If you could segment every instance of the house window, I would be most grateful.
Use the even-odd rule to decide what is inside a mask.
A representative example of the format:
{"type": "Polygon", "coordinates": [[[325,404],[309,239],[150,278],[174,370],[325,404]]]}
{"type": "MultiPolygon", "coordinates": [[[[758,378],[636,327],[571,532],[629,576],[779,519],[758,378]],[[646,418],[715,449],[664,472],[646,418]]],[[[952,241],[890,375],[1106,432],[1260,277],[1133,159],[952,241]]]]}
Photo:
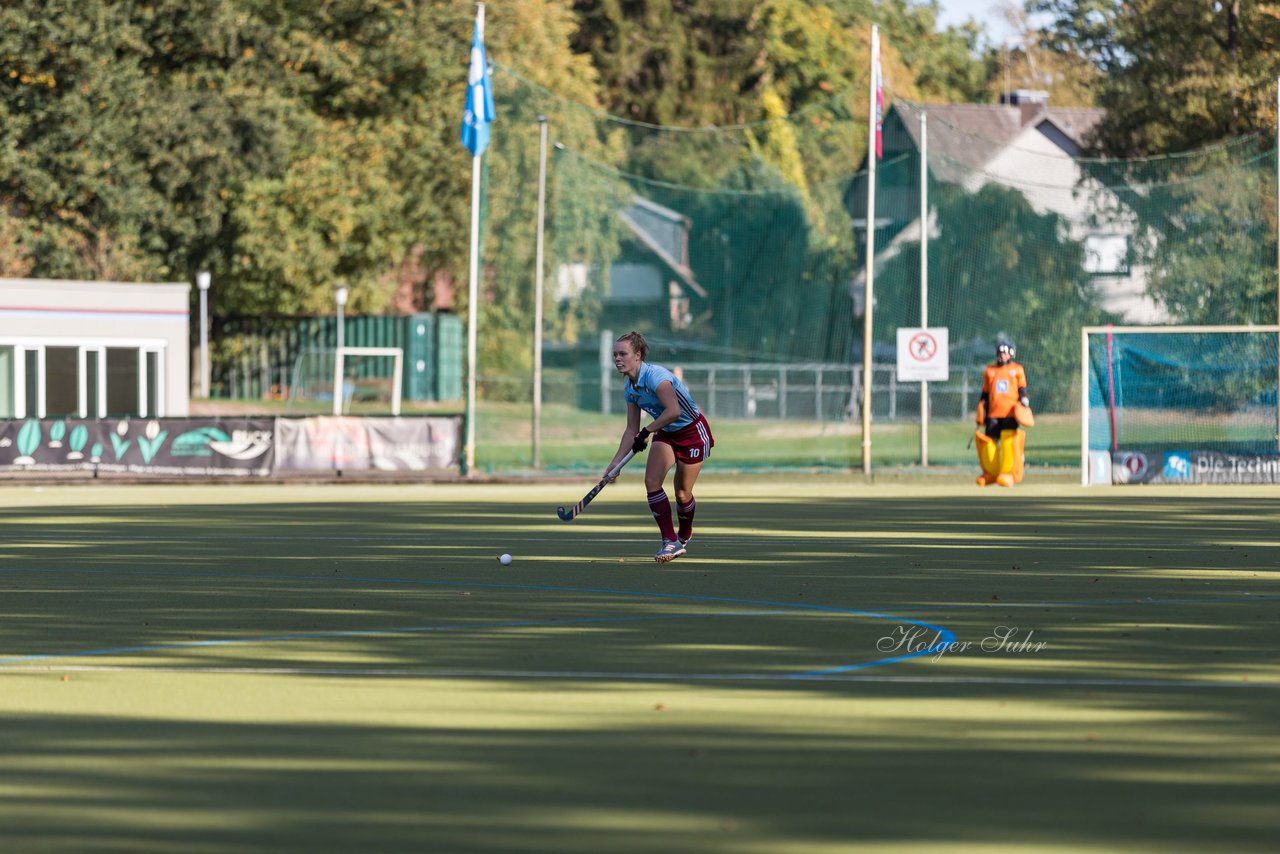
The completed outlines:
{"type": "Polygon", "coordinates": [[[642,304],[660,302],[663,298],[664,287],[661,272],[656,266],[647,264],[615,263],[610,267],[608,302],[614,304],[642,304]]]}
{"type": "Polygon", "coordinates": [[[1128,276],[1130,271],[1129,237],[1122,234],[1096,234],[1085,237],[1085,269],[1091,276],[1128,276]]]}
{"type": "Polygon", "coordinates": [[[670,326],[673,331],[685,330],[690,326],[692,321],[690,301],[676,282],[672,281],[668,283],[668,299],[670,326]]]}
{"type": "Polygon", "coordinates": [[[560,302],[578,299],[588,287],[590,282],[589,269],[586,264],[576,263],[561,265],[557,270],[556,278],[555,299],[560,302]]]}

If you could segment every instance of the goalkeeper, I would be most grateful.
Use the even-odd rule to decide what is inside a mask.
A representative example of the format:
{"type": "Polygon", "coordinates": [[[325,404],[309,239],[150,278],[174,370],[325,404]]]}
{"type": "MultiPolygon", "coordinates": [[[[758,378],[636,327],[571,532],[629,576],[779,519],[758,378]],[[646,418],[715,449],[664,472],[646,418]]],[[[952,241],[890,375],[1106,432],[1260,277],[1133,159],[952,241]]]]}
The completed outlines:
{"type": "Polygon", "coordinates": [[[997,345],[995,363],[985,368],[981,398],[977,406],[976,421],[982,429],[975,433],[982,473],[977,479],[978,485],[985,486],[994,483],[1004,486],[1011,486],[1022,480],[1025,442],[1025,433],[1018,428],[1033,426],[1034,421],[1029,404],[1026,373],[1023,367],[1013,360],[1016,354],[1013,343],[1001,340],[997,345]]]}

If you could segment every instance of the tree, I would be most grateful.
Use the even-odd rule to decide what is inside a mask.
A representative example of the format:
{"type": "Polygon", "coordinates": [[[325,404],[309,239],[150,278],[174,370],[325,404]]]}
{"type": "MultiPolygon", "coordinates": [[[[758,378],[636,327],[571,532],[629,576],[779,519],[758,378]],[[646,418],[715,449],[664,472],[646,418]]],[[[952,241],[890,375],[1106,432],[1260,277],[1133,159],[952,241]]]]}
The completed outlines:
{"type": "Polygon", "coordinates": [[[1275,81],[1280,68],[1280,8],[1271,3],[1243,3],[1239,0],[1205,4],[1196,0],[1039,0],[1032,10],[1053,15],[1044,43],[1061,54],[1085,57],[1103,72],[1096,102],[1108,112],[1097,133],[1100,149],[1111,156],[1134,157],[1190,150],[1227,137],[1275,126],[1275,81]]]}
{"type": "MultiPolygon", "coordinates": [[[[156,0],[147,4],[16,0],[0,8],[0,168],[5,186],[6,239],[24,251],[30,274],[50,277],[189,280],[197,269],[211,269],[218,284],[212,295],[216,314],[329,312],[335,284],[349,286],[352,311],[380,311],[388,305],[407,258],[428,275],[466,269],[469,169],[457,136],[474,5],[460,0],[369,0],[315,4],[278,0],[156,0]]],[[[491,18],[490,43],[497,54],[530,56],[538,78],[586,104],[594,99],[594,79],[586,62],[566,50],[573,23],[566,1],[530,0],[491,18]]]]}
{"type": "Polygon", "coordinates": [[[1011,92],[1020,89],[1042,90],[1048,93],[1050,103],[1055,106],[1094,106],[1095,92],[1102,76],[1102,71],[1077,52],[1058,50],[1048,43],[1045,33],[1033,27],[1027,9],[1011,0],[1005,0],[1000,8],[1006,23],[1014,34],[1001,53],[1000,72],[991,79],[990,88],[993,93],[1011,92]]]}
{"type": "MultiPolygon", "coordinates": [[[[480,324],[485,330],[478,359],[484,376],[519,377],[519,382],[492,385],[484,392],[491,397],[526,398],[532,361],[530,343],[533,318],[540,116],[547,117],[550,142],[565,140],[573,152],[607,161],[611,156],[607,135],[599,132],[596,72],[588,57],[566,49],[577,23],[566,1],[527,0],[489,18],[493,56],[512,57],[511,67],[499,68],[494,78],[499,117],[486,155],[484,265],[481,284],[480,324]]],[[[551,151],[548,209],[559,221],[549,224],[550,245],[545,264],[575,263],[596,264],[613,253],[616,237],[610,224],[624,198],[615,184],[594,182],[575,187],[558,166],[559,148],[551,151]]],[[[575,340],[586,318],[557,310],[552,289],[543,295],[547,332],[564,340],[575,340]]],[[[458,146],[458,159],[466,162],[466,152],[458,146]]]]}
{"type": "MultiPolygon", "coordinates": [[[[1276,230],[1274,152],[1270,144],[1244,137],[1228,144],[1168,159],[1113,168],[1126,179],[1122,198],[1127,208],[1135,213],[1142,225],[1133,248],[1136,262],[1148,267],[1148,291],[1180,323],[1223,324],[1272,323],[1276,315],[1276,230]]],[[[1094,171],[1106,170],[1109,163],[1092,164],[1094,171]]]]}
{"type": "Polygon", "coordinates": [[[1052,20],[1037,33],[1038,43],[1045,49],[1061,55],[1080,58],[1092,65],[1101,73],[1108,76],[1120,72],[1125,62],[1125,55],[1115,38],[1118,22],[1123,6],[1123,0],[1032,0],[1027,6],[1027,11],[1036,16],[1047,16],[1052,20]]]}
{"type": "Polygon", "coordinates": [[[1275,245],[1274,175],[1267,166],[1275,120],[1274,81],[1280,69],[1280,7],[1265,3],[1202,3],[1180,0],[1121,2],[1114,0],[1041,0],[1032,9],[1053,15],[1044,43],[1090,60],[1102,72],[1097,103],[1108,111],[1096,134],[1100,151],[1124,159],[1087,165],[1097,178],[1114,188],[1137,218],[1134,262],[1147,270],[1148,292],[1179,322],[1222,323],[1266,322],[1275,317],[1274,259],[1275,245]],[[1169,158],[1152,158],[1161,153],[1177,154],[1169,158]]]}
{"type": "Polygon", "coordinates": [[[755,119],[756,88],[763,70],[759,61],[764,36],[753,24],[756,3],[748,0],[578,0],[573,4],[580,26],[573,40],[573,50],[591,57],[603,84],[604,107],[613,114],[649,124],[706,126],[738,124],[755,119]]]}
{"type": "MultiPolygon", "coordinates": [[[[859,19],[867,21],[881,19],[905,70],[911,83],[924,100],[948,103],[978,103],[990,100],[989,83],[999,72],[998,51],[986,42],[985,34],[972,22],[956,27],[937,28],[937,3],[909,0],[886,0],[862,12],[859,19]]],[[[867,4],[855,2],[831,4],[849,7],[851,12],[867,4]]]]}
{"type": "Polygon", "coordinates": [[[147,150],[139,142],[153,140],[168,117],[140,60],[140,28],[111,3],[21,2],[7,4],[0,14],[0,137],[8,213],[21,222],[19,241],[29,247],[33,275],[114,278],[162,278],[172,275],[163,252],[156,253],[147,226],[174,213],[170,203],[153,183],[147,150]]]}
{"type": "Polygon", "coordinates": [[[457,136],[458,105],[462,102],[469,8],[446,0],[408,4],[394,0],[313,5],[264,2],[250,4],[266,36],[253,54],[252,75],[225,81],[227,96],[251,109],[257,135],[279,142],[272,162],[244,180],[235,193],[227,253],[230,292],[242,311],[329,312],[335,285],[349,287],[353,312],[384,311],[397,288],[395,274],[408,255],[428,271],[465,264],[467,174],[457,136]],[[453,34],[444,40],[423,38],[431,32],[453,34]]]}

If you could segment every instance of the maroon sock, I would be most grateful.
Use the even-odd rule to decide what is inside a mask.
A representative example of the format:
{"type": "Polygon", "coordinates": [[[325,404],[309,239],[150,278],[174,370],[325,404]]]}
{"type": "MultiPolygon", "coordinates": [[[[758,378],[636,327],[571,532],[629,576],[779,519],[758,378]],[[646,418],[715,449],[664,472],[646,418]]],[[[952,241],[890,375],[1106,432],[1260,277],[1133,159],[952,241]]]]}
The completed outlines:
{"type": "Polygon", "coordinates": [[[648,494],[648,501],[650,509],[658,525],[664,540],[671,541],[676,539],[676,534],[673,526],[670,502],[665,490],[659,490],[648,494]]]}
{"type": "Polygon", "coordinates": [[[686,541],[691,537],[693,530],[693,521],[696,508],[696,500],[691,496],[687,505],[682,505],[677,502],[677,516],[679,523],[679,527],[678,536],[680,540],[686,541]]]}

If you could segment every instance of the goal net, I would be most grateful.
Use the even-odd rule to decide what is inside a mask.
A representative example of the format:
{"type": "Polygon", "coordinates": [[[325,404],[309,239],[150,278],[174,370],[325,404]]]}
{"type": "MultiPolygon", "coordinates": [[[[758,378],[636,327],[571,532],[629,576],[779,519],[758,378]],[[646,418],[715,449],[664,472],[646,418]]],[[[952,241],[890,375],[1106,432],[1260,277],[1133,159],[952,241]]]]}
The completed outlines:
{"type": "Polygon", "coordinates": [[[1280,404],[1276,395],[1280,384],[1280,326],[1185,326],[1181,327],[1084,327],[1081,341],[1082,425],[1081,449],[1082,481],[1086,484],[1127,483],[1217,483],[1280,482],[1280,404]]]}
{"type": "Polygon", "coordinates": [[[301,414],[313,413],[374,415],[381,414],[400,415],[403,368],[403,349],[395,347],[344,347],[333,349],[317,349],[301,351],[293,367],[287,406],[288,411],[301,414]]]}

